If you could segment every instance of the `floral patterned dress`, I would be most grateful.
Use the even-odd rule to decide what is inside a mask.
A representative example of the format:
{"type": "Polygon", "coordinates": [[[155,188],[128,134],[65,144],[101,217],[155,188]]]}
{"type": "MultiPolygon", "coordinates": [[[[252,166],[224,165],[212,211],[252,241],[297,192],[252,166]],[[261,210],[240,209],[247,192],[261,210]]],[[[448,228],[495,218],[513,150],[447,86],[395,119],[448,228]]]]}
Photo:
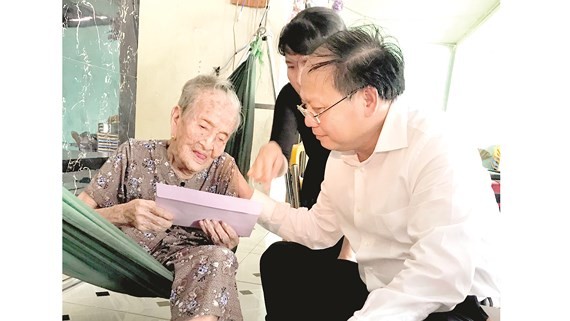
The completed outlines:
{"type": "MultiPolygon", "coordinates": [[[[180,321],[203,315],[216,315],[221,320],[243,320],[237,293],[236,276],[238,264],[235,254],[229,249],[214,245],[201,229],[178,226],[173,225],[170,229],[160,233],[144,232],[129,226],[120,226],[121,230],[134,240],[166,267],[175,272],[170,299],[172,320],[180,321]]],[[[119,147],[100,169],[85,191],[101,207],[108,207],[138,199],[154,200],[156,195],[156,183],[161,183],[232,196],[237,196],[237,180],[235,174],[239,170],[231,156],[225,153],[216,159],[209,168],[197,173],[187,180],[181,179],[175,174],[167,157],[168,140],[152,140],[146,141],[130,139],[119,147]]]]}

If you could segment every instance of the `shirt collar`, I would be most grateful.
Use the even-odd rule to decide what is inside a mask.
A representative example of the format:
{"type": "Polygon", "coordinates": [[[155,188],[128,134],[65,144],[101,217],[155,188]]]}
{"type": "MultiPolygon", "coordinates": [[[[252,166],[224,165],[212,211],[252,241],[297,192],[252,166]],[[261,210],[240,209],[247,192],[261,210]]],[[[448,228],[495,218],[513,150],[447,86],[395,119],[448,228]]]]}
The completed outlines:
{"type": "MultiPolygon", "coordinates": [[[[407,129],[408,119],[408,107],[406,104],[398,103],[397,99],[392,102],[392,103],[389,109],[382,129],[378,140],[375,146],[374,153],[378,153],[387,152],[399,149],[406,148],[408,145],[407,129]]],[[[348,164],[357,165],[359,162],[354,151],[341,153],[343,158],[348,164]]],[[[362,164],[367,163],[368,160],[362,163],[362,164]]]]}
{"type": "Polygon", "coordinates": [[[391,105],[388,112],[382,129],[378,140],[375,147],[374,153],[391,151],[407,147],[408,145],[407,131],[408,117],[408,110],[407,105],[399,103],[396,98],[391,105]]]}

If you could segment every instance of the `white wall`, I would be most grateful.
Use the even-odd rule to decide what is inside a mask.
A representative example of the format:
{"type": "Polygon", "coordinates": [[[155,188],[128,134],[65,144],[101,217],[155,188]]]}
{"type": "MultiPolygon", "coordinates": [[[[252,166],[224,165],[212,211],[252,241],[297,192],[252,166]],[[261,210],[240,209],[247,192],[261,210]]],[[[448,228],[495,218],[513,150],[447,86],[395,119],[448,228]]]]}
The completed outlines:
{"type": "MultiPolygon", "coordinates": [[[[237,50],[248,44],[257,29],[264,9],[243,8],[233,5],[227,0],[210,0],[201,2],[182,0],[141,0],[140,10],[136,125],[135,137],[139,139],[158,138],[169,138],[169,120],[171,108],[177,103],[181,88],[186,81],[200,73],[211,73],[216,66],[224,66],[237,50]]],[[[392,33],[400,42],[406,62],[406,100],[425,108],[444,109],[449,63],[452,47],[445,45],[416,43],[392,33]]],[[[291,19],[292,1],[271,1],[267,25],[269,41],[263,48],[271,50],[274,76],[278,90],[287,82],[284,59],[276,50],[280,30],[291,19]]],[[[274,97],[267,51],[265,51],[262,64],[258,71],[256,103],[274,104],[274,97]]],[[[269,140],[273,114],[271,110],[256,110],[252,156],[253,161],[260,146],[269,140]]],[[[341,15],[348,26],[369,22],[349,11],[341,11],[341,15]]],[[[222,72],[221,76],[228,76],[239,64],[244,52],[240,52],[222,72]]],[[[325,0],[319,5],[327,5],[325,0]]]]}
{"type": "MultiPolygon", "coordinates": [[[[233,53],[249,43],[257,29],[264,10],[232,5],[228,0],[189,1],[184,0],[141,0],[140,7],[136,127],[135,137],[140,139],[157,138],[169,138],[169,123],[170,111],[177,102],[183,83],[200,73],[211,73],[214,67],[223,66],[232,57],[233,53]]],[[[273,34],[270,45],[275,60],[281,59],[276,50],[277,35],[289,17],[291,3],[287,1],[272,1],[267,27],[269,34],[273,34]]],[[[273,103],[273,92],[269,75],[269,62],[265,54],[262,67],[258,71],[258,82],[257,101],[261,103],[273,103]]],[[[227,77],[239,63],[245,51],[236,55],[235,62],[231,62],[221,75],[227,77]]],[[[275,68],[276,78],[279,78],[279,69],[275,68]]]]}
{"type": "Polygon", "coordinates": [[[453,53],[453,46],[445,44],[429,44],[408,42],[402,41],[401,48],[403,52],[405,64],[405,78],[406,88],[401,98],[406,99],[407,103],[422,109],[437,110],[445,110],[448,84],[449,80],[450,64],[453,53]]]}
{"type": "Polygon", "coordinates": [[[502,75],[502,50],[507,44],[503,36],[501,23],[502,13],[500,6],[480,26],[457,44],[448,100],[447,110],[450,115],[457,123],[459,127],[465,130],[466,138],[471,139],[480,147],[484,148],[496,144],[501,144],[504,139],[504,125],[498,120],[503,119],[502,113],[505,109],[503,95],[503,89],[507,86],[502,75]]]}

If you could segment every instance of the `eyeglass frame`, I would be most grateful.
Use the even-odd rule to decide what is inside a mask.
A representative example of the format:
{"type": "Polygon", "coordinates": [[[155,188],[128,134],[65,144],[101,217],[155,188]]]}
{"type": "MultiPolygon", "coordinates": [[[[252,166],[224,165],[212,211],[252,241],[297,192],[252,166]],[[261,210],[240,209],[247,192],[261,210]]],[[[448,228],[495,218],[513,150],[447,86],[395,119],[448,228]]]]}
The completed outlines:
{"type": "Polygon", "coordinates": [[[312,113],[305,107],[306,103],[302,103],[299,105],[297,105],[297,109],[300,111],[303,116],[303,117],[307,117],[307,115],[312,116],[316,123],[320,125],[321,122],[319,118],[321,115],[335,106],[339,104],[354,94],[362,88],[359,88],[352,91],[348,94],[335,103],[318,113],[312,113]]]}

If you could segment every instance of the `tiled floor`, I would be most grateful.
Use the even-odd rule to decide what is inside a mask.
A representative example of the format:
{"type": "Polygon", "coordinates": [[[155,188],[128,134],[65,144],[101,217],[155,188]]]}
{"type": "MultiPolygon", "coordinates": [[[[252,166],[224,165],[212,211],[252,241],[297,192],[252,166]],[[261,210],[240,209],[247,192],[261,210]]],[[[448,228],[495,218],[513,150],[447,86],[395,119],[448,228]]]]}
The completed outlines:
{"type": "MultiPolygon", "coordinates": [[[[138,298],[110,291],[82,282],[63,276],[63,305],[62,310],[63,320],[82,321],[125,321],[138,320],[143,321],[170,320],[170,312],[168,300],[159,298],[138,298]]],[[[263,321],[265,314],[263,295],[259,275],[259,259],[264,250],[272,243],[281,239],[260,226],[256,225],[251,237],[241,239],[236,254],[240,264],[238,269],[237,280],[239,295],[244,321],[263,321]]]]}

